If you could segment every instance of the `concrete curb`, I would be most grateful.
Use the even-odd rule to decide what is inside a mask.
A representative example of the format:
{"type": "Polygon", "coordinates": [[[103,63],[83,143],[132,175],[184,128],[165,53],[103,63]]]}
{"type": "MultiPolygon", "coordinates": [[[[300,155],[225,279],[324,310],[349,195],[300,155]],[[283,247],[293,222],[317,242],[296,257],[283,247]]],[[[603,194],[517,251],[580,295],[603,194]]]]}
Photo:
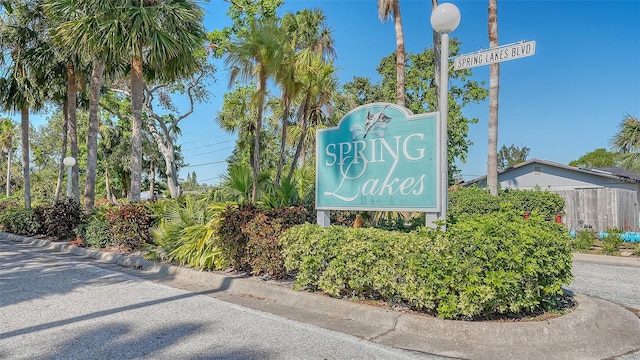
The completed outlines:
{"type": "Polygon", "coordinates": [[[612,256],[595,254],[577,253],[573,253],[574,260],[581,261],[587,261],[603,263],[614,265],[618,265],[635,266],[640,267],[640,257],[634,257],[612,256]]]}
{"type": "MultiPolygon", "coordinates": [[[[436,319],[418,314],[405,313],[301,291],[295,291],[286,286],[256,279],[202,271],[153,262],[136,256],[103,252],[45,240],[31,238],[0,232],[0,238],[7,240],[95,259],[99,262],[116,264],[154,274],[156,279],[163,278],[183,281],[208,290],[211,296],[227,300],[250,299],[260,305],[251,307],[352,335],[386,345],[449,357],[471,359],[598,359],[611,358],[640,349],[640,318],[620,306],[603,300],[577,295],[578,308],[569,314],[548,321],[526,322],[469,322],[436,319]]],[[[601,258],[596,255],[582,261],[594,261],[601,258]]],[[[581,260],[585,254],[579,254],[575,260],[581,260]]]]}

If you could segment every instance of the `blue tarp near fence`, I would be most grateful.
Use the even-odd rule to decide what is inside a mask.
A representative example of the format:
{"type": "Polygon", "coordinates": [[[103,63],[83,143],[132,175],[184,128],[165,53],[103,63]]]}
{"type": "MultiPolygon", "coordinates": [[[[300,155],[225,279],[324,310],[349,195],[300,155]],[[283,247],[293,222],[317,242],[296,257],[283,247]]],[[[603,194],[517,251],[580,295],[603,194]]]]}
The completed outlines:
{"type": "MultiPolygon", "coordinates": [[[[640,243],[640,232],[627,232],[619,234],[623,241],[628,242],[637,243],[635,242],[640,243]]],[[[609,236],[609,234],[605,232],[599,232],[598,235],[600,239],[601,239],[605,238],[609,236]]],[[[571,238],[576,236],[576,231],[571,229],[570,234],[571,238]]]]}

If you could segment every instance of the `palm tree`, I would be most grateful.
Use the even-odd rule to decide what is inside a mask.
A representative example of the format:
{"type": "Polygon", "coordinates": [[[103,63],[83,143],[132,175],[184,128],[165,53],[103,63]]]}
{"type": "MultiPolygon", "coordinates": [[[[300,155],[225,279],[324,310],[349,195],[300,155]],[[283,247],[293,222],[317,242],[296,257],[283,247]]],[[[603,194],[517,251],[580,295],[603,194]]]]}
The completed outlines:
{"type": "Polygon", "coordinates": [[[401,14],[400,9],[399,0],[378,0],[378,10],[379,16],[382,21],[385,21],[393,15],[396,37],[396,44],[397,48],[396,53],[396,68],[397,72],[396,76],[397,80],[396,93],[396,103],[401,106],[405,106],[405,61],[406,53],[404,43],[404,39],[401,14]]]}
{"type": "MultiPolygon", "coordinates": [[[[499,63],[490,63],[489,96],[489,122],[488,127],[489,131],[488,138],[488,150],[487,185],[491,194],[497,196],[498,192],[497,159],[498,127],[499,87],[499,63]]],[[[488,34],[491,49],[498,46],[497,0],[489,0],[488,13],[488,34]]]]}
{"type": "Polygon", "coordinates": [[[257,110],[254,137],[254,145],[252,166],[253,174],[253,179],[251,199],[254,203],[257,199],[258,183],[260,171],[260,140],[262,129],[262,121],[267,89],[267,80],[277,72],[283,62],[283,55],[282,44],[286,42],[277,19],[267,19],[262,22],[253,22],[250,26],[248,31],[232,42],[225,60],[225,64],[231,71],[229,86],[233,85],[238,77],[243,81],[255,80],[257,85],[252,104],[257,110]]]}
{"type": "Polygon", "coordinates": [[[10,197],[11,166],[11,156],[13,151],[12,147],[13,139],[15,135],[15,127],[13,123],[10,119],[4,118],[0,121],[0,145],[4,153],[5,151],[7,155],[7,164],[6,193],[6,197],[10,197]]]}
{"type": "Polygon", "coordinates": [[[131,181],[130,199],[135,202],[140,200],[142,172],[142,134],[144,87],[144,77],[169,79],[173,79],[192,74],[198,70],[200,65],[198,57],[199,50],[204,51],[204,44],[206,37],[203,26],[203,11],[194,0],[133,0],[129,2],[110,0],[106,1],[70,0],[69,3],[76,6],[67,8],[80,14],[78,18],[68,24],[67,30],[75,30],[67,39],[68,43],[77,42],[79,47],[86,50],[86,54],[93,55],[98,54],[108,63],[113,60],[117,63],[127,60],[129,64],[130,74],[132,114],[131,181]]]}
{"type": "MultiPolygon", "coordinates": [[[[76,0],[46,0],[44,7],[50,17],[56,22],[53,33],[56,39],[68,53],[79,55],[92,65],[89,99],[89,125],[87,133],[87,157],[86,180],[83,203],[85,210],[90,210],[93,206],[95,198],[95,192],[97,161],[97,143],[99,122],[98,109],[101,88],[105,66],[105,58],[109,57],[110,50],[100,47],[99,37],[106,36],[103,21],[106,19],[101,19],[86,12],[92,10],[86,2],[80,2],[76,0]]],[[[110,62],[115,63],[116,59],[111,58],[110,62]]],[[[74,114],[69,118],[73,121],[74,114]]],[[[76,170],[73,177],[77,177],[76,170]]],[[[75,107],[69,109],[75,111],[75,107]]],[[[74,151],[72,146],[72,157],[74,151]]]]}
{"type": "Polygon", "coordinates": [[[612,146],[614,151],[621,154],[621,163],[623,167],[636,171],[640,171],[640,118],[627,114],[619,126],[619,130],[612,140],[612,146]]]}
{"type": "Polygon", "coordinates": [[[276,77],[276,81],[282,89],[282,100],[284,107],[284,111],[282,119],[280,153],[276,175],[275,183],[276,189],[279,185],[284,161],[291,105],[295,98],[300,95],[304,85],[299,81],[299,62],[308,62],[311,54],[321,55],[324,62],[331,62],[336,56],[333,39],[330,29],[326,25],[326,17],[320,9],[311,10],[305,9],[294,14],[286,13],[282,21],[282,25],[291,40],[288,44],[292,45],[286,48],[285,60],[276,77]]]}
{"type": "Polygon", "coordinates": [[[0,108],[5,111],[20,112],[21,116],[21,141],[22,169],[24,181],[24,202],[25,208],[31,208],[29,140],[29,113],[32,108],[36,110],[42,107],[44,74],[45,68],[32,67],[30,62],[39,58],[38,51],[42,44],[42,36],[45,32],[37,4],[30,2],[16,1],[11,4],[10,11],[6,10],[0,20],[0,49],[4,52],[0,62],[7,66],[5,74],[0,80],[0,108]],[[9,53],[9,59],[5,58],[5,53],[9,53]]]}
{"type": "Polygon", "coordinates": [[[303,85],[303,100],[298,110],[299,126],[299,135],[295,153],[287,178],[290,180],[294,172],[295,168],[299,165],[303,166],[305,157],[304,150],[309,128],[310,126],[319,124],[324,112],[329,113],[330,107],[330,101],[337,88],[337,82],[335,78],[335,68],[332,63],[326,63],[322,62],[320,56],[309,58],[309,63],[303,64],[303,68],[300,72],[300,80],[303,85]]]}

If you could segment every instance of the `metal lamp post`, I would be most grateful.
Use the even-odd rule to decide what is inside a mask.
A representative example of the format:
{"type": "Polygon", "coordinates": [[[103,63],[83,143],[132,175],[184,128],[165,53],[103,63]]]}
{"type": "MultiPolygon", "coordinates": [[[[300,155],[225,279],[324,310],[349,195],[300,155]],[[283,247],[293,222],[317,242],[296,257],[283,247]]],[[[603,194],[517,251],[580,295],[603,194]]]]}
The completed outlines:
{"type": "Polygon", "coordinates": [[[432,26],[435,31],[440,34],[440,78],[438,102],[437,106],[440,113],[440,130],[441,156],[440,160],[441,174],[441,203],[439,219],[446,222],[447,214],[448,190],[448,137],[447,133],[448,111],[448,83],[449,33],[453,31],[458,27],[461,17],[459,9],[453,3],[442,3],[433,10],[430,20],[432,26]]]}
{"type": "Polygon", "coordinates": [[[76,163],[76,159],[70,156],[68,156],[63,159],[63,163],[67,168],[68,169],[67,174],[68,179],[67,180],[67,198],[71,198],[71,184],[72,168],[76,163]]]}

